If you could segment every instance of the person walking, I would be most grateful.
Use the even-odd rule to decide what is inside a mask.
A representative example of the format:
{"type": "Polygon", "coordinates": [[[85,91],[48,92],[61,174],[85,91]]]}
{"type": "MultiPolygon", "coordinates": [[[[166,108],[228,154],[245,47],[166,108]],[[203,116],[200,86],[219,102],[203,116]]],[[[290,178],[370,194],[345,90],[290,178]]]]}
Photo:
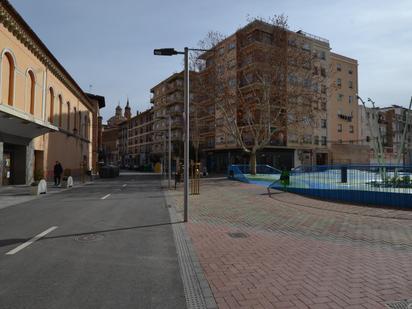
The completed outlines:
{"type": "Polygon", "coordinates": [[[56,164],[54,166],[54,182],[55,186],[60,186],[61,180],[61,176],[63,172],[63,168],[59,161],[56,161],[56,164]]]}

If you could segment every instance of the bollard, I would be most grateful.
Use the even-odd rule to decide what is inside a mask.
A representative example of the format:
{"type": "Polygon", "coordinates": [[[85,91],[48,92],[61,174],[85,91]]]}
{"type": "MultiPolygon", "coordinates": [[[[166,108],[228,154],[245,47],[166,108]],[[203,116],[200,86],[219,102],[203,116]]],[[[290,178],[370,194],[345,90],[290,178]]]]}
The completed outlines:
{"type": "Polygon", "coordinates": [[[191,170],[191,195],[199,195],[200,193],[200,163],[198,162],[196,163],[192,163],[191,170]]]}

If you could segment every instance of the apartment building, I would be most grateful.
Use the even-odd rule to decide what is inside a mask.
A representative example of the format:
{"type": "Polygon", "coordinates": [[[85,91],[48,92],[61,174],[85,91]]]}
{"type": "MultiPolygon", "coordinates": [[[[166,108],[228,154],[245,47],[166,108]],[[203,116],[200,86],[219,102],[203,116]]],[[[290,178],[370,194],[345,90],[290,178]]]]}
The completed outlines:
{"type": "MultiPolygon", "coordinates": [[[[154,160],[159,162],[167,156],[168,135],[169,121],[171,126],[172,158],[183,158],[183,135],[184,123],[183,119],[184,101],[184,86],[183,84],[184,72],[172,74],[172,75],[155,86],[150,90],[152,95],[151,102],[153,105],[153,141],[152,152],[154,160]]],[[[195,73],[191,71],[191,79],[195,77],[195,73]]]]}
{"type": "Polygon", "coordinates": [[[412,113],[404,107],[397,105],[393,105],[389,107],[375,108],[365,108],[362,106],[358,106],[359,121],[358,125],[360,132],[360,143],[369,148],[369,161],[372,163],[377,163],[376,152],[376,143],[379,135],[383,148],[383,154],[385,162],[390,163],[397,163],[399,157],[401,163],[408,164],[412,164],[412,113]],[[402,142],[405,125],[406,131],[403,152],[401,149],[402,142]]]}
{"type": "Polygon", "coordinates": [[[52,178],[55,161],[60,161],[65,169],[70,170],[73,176],[79,175],[83,170],[85,162],[87,169],[96,169],[99,108],[104,107],[104,97],[88,95],[84,92],[30,27],[8,1],[0,1],[0,58],[1,68],[0,85],[0,185],[8,185],[29,184],[36,178],[43,177],[52,178]]]}
{"type": "Polygon", "coordinates": [[[152,108],[140,113],[130,119],[128,129],[128,153],[130,160],[128,165],[136,167],[147,165],[152,163],[152,150],[154,134],[153,129],[154,120],[154,116],[153,109],[152,108]]]}
{"type": "MultiPolygon", "coordinates": [[[[213,81],[220,77],[229,85],[224,91],[235,94],[232,99],[234,101],[247,98],[252,102],[258,91],[260,77],[255,72],[264,72],[274,67],[266,55],[276,49],[280,49],[277,54],[287,59],[287,63],[279,62],[279,73],[287,77],[287,81],[279,89],[283,100],[288,107],[286,113],[270,126],[277,127],[268,144],[258,153],[257,162],[288,168],[304,164],[326,164],[334,160],[354,161],[341,156],[350,156],[352,152],[342,151],[342,146],[333,153],[334,145],[338,143],[343,145],[347,143],[352,145],[357,139],[357,120],[356,95],[358,86],[357,61],[331,52],[329,40],[301,31],[296,32],[286,31],[277,38],[273,26],[261,21],[253,21],[216,45],[214,49],[202,55],[206,67],[199,73],[200,79],[213,81]],[[292,89],[309,89],[317,94],[310,97],[292,89]],[[306,60],[299,64],[295,53],[303,54],[306,60]],[[300,120],[292,124],[289,120],[301,112],[300,120]],[[342,127],[342,132],[332,131],[342,127]],[[340,102],[345,98],[346,106],[340,102]],[[312,106],[308,110],[306,105],[312,106]]],[[[196,103],[202,106],[201,139],[204,151],[203,162],[211,170],[224,170],[229,163],[248,163],[248,156],[242,151],[233,136],[225,127],[225,122],[214,98],[216,89],[206,83],[200,87],[203,92],[196,93],[198,99],[196,103]]],[[[234,113],[237,118],[243,112],[239,109],[234,113]]],[[[245,143],[251,145],[252,141],[245,137],[245,143]]]]}
{"type": "Polygon", "coordinates": [[[369,159],[368,149],[364,147],[360,139],[359,112],[357,100],[358,86],[358,65],[357,60],[331,52],[330,56],[331,78],[330,94],[328,108],[328,147],[330,151],[330,163],[367,163],[369,159]]]}

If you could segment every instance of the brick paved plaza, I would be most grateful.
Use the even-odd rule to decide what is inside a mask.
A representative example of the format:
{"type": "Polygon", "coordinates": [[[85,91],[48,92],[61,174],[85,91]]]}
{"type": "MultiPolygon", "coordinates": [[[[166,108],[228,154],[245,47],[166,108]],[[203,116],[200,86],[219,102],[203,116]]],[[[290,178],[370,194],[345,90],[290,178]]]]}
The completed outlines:
{"type": "MultiPolygon", "coordinates": [[[[265,188],[222,179],[202,181],[200,196],[190,196],[190,208],[188,230],[207,279],[211,287],[219,308],[385,308],[385,302],[412,299],[412,211],[381,209],[320,201],[277,191],[269,198],[265,188]]],[[[170,200],[177,208],[178,212],[182,212],[182,195],[180,190],[170,193],[170,200]]]]}

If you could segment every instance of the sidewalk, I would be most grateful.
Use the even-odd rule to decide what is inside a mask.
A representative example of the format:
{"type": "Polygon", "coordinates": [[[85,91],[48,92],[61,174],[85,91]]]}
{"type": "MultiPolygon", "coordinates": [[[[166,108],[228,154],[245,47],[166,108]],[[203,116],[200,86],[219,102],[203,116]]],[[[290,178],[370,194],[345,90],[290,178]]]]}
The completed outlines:
{"type": "MultiPolygon", "coordinates": [[[[33,200],[41,197],[45,195],[41,195],[37,196],[31,194],[31,186],[27,185],[17,185],[13,186],[0,186],[0,209],[15,205],[33,200]]],[[[47,182],[47,189],[48,193],[46,195],[52,194],[58,193],[69,189],[61,187],[55,187],[53,182],[47,182]]],[[[81,183],[75,182],[74,186],[77,187],[85,185],[91,183],[89,182],[81,183]]]]}
{"type": "MultiPolygon", "coordinates": [[[[219,308],[386,308],[385,303],[412,298],[412,212],[341,204],[321,201],[276,191],[270,198],[263,187],[225,180],[206,180],[201,183],[200,196],[190,196],[188,231],[219,308]]],[[[178,213],[182,213],[182,192],[178,190],[169,193],[178,213]]]]}

